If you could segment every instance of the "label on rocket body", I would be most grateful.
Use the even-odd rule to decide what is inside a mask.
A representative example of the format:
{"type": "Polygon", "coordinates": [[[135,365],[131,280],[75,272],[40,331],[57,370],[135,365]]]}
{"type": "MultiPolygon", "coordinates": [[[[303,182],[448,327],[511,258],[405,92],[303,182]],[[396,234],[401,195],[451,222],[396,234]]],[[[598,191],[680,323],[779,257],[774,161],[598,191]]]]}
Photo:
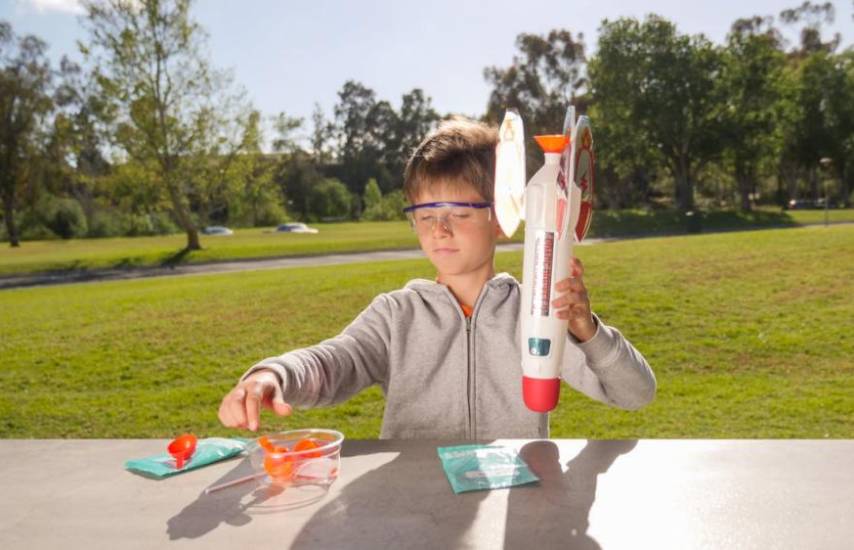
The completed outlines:
{"type": "Polygon", "coordinates": [[[531,315],[547,317],[550,311],[550,300],[553,272],[554,240],[554,232],[546,232],[542,231],[537,233],[535,244],[533,286],[531,309],[531,315]]]}

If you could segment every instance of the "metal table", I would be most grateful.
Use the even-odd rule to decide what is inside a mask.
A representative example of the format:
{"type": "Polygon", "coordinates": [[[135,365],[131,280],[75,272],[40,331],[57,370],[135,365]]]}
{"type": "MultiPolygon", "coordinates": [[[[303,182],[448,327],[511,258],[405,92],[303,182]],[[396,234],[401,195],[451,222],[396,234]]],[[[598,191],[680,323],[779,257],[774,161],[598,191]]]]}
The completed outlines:
{"type": "Polygon", "coordinates": [[[540,441],[502,440],[489,443],[516,447],[542,480],[538,485],[454,495],[439,463],[436,447],[463,442],[407,441],[346,441],[342,453],[341,476],[326,493],[303,491],[275,495],[251,482],[206,495],[204,488],[248,474],[250,466],[243,457],[158,481],[124,471],[124,460],[163,452],[166,440],[1,440],[0,445],[0,548],[160,548],[168,544],[209,549],[258,547],[341,548],[695,548],[852,548],[854,531],[854,440],[661,440],[615,441],[555,440],[540,441]]]}

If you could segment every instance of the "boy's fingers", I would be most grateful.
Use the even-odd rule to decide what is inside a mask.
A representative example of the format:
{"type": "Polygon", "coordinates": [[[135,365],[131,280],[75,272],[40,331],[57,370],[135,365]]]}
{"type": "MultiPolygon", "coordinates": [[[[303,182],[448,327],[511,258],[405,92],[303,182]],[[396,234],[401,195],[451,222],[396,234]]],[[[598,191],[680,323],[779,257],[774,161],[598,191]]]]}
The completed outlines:
{"type": "Polygon", "coordinates": [[[231,410],[234,423],[234,427],[243,428],[247,427],[247,421],[245,407],[245,402],[247,394],[245,387],[239,387],[234,392],[234,397],[233,397],[231,410]]]}
{"type": "Polygon", "coordinates": [[[574,304],[584,304],[588,299],[586,290],[582,288],[573,288],[552,301],[551,305],[556,308],[562,308],[574,304]]]}
{"type": "Polygon", "coordinates": [[[292,407],[284,401],[273,401],[273,409],[276,414],[280,416],[289,416],[292,412],[292,407]]]}
{"type": "Polygon", "coordinates": [[[243,402],[245,395],[245,391],[241,386],[233,390],[224,398],[220,408],[220,420],[225,426],[233,428],[240,427],[245,424],[245,418],[243,402]]]}
{"type": "Polygon", "coordinates": [[[248,429],[255,431],[257,430],[259,422],[261,405],[264,395],[265,389],[263,385],[259,383],[254,383],[248,392],[245,401],[246,421],[248,429]]]}
{"type": "Polygon", "coordinates": [[[221,403],[218,412],[218,418],[222,425],[226,427],[231,427],[232,420],[230,415],[228,411],[228,396],[226,396],[221,403]]]}
{"type": "Polygon", "coordinates": [[[584,289],[584,284],[581,276],[575,277],[570,277],[563,280],[559,282],[555,285],[556,290],[563,292],[570,291],[576,291],[584,289]]]}
{"type": "Polygon", "coordinates": [[[573,270],[572,268],[573,273],[577,278],[583,276],[584,270],[583,264],[580,259],[576,258],[577,257],[572,257],[572,264],[573,270]]]}
{"type": "Polygon", "coordinates": [[[281,416],[286,416],[291,414],[292,410],[291,406],[285,402],[283,396],[281,387],[277,384],[274,389],[274,393],[272,403],[273,409],[275,413],[281,416]]]}

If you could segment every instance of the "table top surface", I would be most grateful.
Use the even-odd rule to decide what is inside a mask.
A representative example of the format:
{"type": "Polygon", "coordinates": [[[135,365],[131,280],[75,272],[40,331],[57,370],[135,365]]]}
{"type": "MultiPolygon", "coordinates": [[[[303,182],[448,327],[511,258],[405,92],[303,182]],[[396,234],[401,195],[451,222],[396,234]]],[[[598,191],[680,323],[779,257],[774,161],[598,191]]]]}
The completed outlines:
{"type": "Polygon", "coordinates": [[[6,498],[0,499],[0,540],[4,548],[83,547],[159,548],[169,543],[208,548],[248,547],[254,545],[308,548],[497,548],[849,548],[854,535],[854,440],[650,440],[628,441],[563,440],[499,440],[487,443],[516,448],[541,479],[539,484],[454,495],[441,467],[436,448],[466,442],[408,441],[345,441],[339,479],[325,492],[291,488],[277,495],[252,481],[205,495],[204,489],[251,473],[247,458],[237,458],[162,480],[149,479],[123,470],[125,460],[164,452],[167,440],[0,440],[0,477],[6,498]]]}

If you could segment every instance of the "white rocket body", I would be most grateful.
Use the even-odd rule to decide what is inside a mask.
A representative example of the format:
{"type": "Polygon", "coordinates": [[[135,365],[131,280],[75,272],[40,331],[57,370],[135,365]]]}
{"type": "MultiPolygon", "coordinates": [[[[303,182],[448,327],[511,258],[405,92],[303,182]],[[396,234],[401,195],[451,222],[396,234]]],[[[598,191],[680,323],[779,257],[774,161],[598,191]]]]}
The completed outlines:
{"type": "Polygon", "coordinates": [[[521,324],[520,344],[523,375],[523,397],[528,409],[539,412],[548,412],[556,407],[559,395],[563,354],[567,337],[568,321],[557,318],[552,302],[557,296],[555,285],[569,276],[573,242],[581,239],[589,226],[589,204],[580,225],[582,191],[575,181],[576,161],[583,158],[584,178],[592,177],[592,144],[584,150],[590,154],[576,155],[576,139],[582,129],[591,144],[589,122],[584,116],[575,124],[574,108],[570,107],[564,122],[563,135],[535,136],[545,152],[545,162],[522,190],[524,175],[524,139],[521,118],[514,111],[508,111],[499,130],[499,143],[497,147],[495,193],[497,218],[506,236],[512,236],[521,218],[525,220],[523,275],[520,310],[521,324]]]}
{"type": "Polygon", "coordinates": [[[530,409],[540,412],[549,411],[557,405],[560,385],[560,371],[567,334],[567,321],[556,317],[556,311],[551,302],[557,297],[555,285],[569,276],[569,265],[574,237],[569,228],[574,226],[571,205],[558,183],[562,166],[560,153],[545,153],[545,163],[527,184],[524,195],[525,211],[525,230],[521,314],[523,393],[526,404],[530,409]]]}

